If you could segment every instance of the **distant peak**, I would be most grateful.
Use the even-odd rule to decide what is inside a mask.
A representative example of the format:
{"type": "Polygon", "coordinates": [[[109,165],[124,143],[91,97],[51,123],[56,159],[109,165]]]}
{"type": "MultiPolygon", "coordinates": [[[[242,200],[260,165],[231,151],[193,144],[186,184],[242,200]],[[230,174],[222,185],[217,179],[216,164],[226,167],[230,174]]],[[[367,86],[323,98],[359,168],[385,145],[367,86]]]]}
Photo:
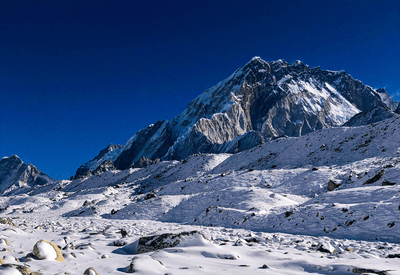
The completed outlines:
{"type": "Polygon", "coordinates": [[[23,163],[23,162],[17,155],[13,155],[9,157],[6,157],[8,156],[2,158],[2,161],[16,163],[23,163]]]}
{"type": "Polygon", "coordinates": [[[262,58],[258,56],[254,56],[246,65],[253,64],[253,65],[258,64],[262,63],[260,64],[268,63],[262,59],[262,58]]]}

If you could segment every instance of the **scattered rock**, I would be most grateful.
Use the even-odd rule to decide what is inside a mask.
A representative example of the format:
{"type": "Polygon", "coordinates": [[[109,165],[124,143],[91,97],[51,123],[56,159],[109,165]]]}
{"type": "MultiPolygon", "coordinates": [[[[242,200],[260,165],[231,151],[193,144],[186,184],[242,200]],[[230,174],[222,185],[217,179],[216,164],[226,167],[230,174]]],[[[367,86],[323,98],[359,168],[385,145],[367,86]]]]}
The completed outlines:
{"type": "Polygon", "coordinates": [[[197,231],[192,231],[190,232],[182,232],[178,234],[168,233],[163,234],[139,238],[137,248],[137,254],[139,254],[158,250],[166,248],[170,248],[176,246],[181,242],[182,238],[189,237],[197,236],[202,238],[208,240],[201,232],[197,231]]]}
{"type": "Polygon", "coordinates": [[[329,179],[328,185],[327,187],[328,191],[332,191],[340,187],[340,184],[336,184],[334,181],[330,180],[329,179]]]}
{"type": "Polygon", "coordinates": [[[84,271],[83,275],[98,275],[98,274],[94,268],[92,267],[90,267],[84,271]]]}
{"type": "Polygon", "coordinates": [[[9,218],[0,218],[0,222],[1,224],[5,224],[13,226],[18,226],[9,218]]]}
{"type": "Polygon", "coordinates": [[[381,179],[385,172],[385,170],[381,170],[380,172],[371,178],[369,179],[364,183],[363,184],[363,185],[368,184],[372,184],[376,182],[381,179]]]}
{"type": "Polygon", "coordinates": [[[55,260],[60,262],[64,262],[64,259],[61,251],[59,247],[53,243],[45,240],[41,240],[35,244],[33,250],[33,255],[40,260],[45,259],[48,257],[54,257],[55,260]]]}
{"type": "Polygon", "coordinates": [[[352,271],[353,273],[360,274],[365,274],[369,273],[383,275],[387,275],[389,274],[385,271],[379,271],[370,269],[358,268],[353,268],[352,271]]]}

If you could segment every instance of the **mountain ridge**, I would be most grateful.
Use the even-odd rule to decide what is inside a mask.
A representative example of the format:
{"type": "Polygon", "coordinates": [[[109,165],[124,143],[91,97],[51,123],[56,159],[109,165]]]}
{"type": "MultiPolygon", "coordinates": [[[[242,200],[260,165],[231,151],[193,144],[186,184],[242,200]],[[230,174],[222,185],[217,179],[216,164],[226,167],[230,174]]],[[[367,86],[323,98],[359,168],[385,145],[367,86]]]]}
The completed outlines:
{"type": "Polygon", "coordinates": [[[55,181],[48,176],[37,169],[34,165],[24,163],[17,155],[13,155],[10,157],[3,157],[0,161],[0,193],[5,194],[13,191],[14,190],[22,189],[26,188],[29,189],[34,186],[39,185],[44,185],[55,181]]]}
{"type": "MultiPolygon", "coordinates": [[[[233,140],[246,144],[245,148],[262,144],[264,140],[281,136],[300,136],[315,130],[342,125],[357,113],[371,109],[377,106],[385,106],[394,111],[397,106],[385,89],[375,90],[343,71],[335,71],[323,70],[319,67],[311,68],[298,60],[290,64],[283,60],[267,62],[259,57],[253,57],[247,64],[191,101],[186,109],[171,120],[158,121],[144,129],[140,130],[125,144],[120,153],[113,161],[116,168],[122,170],[128,168],[143,156],[149,159],[179,160],[195,153],[217,153],[230,152],[233,140]],[[256,132],[252,139],[245,133],[256,132]],[[254,138],[257,134],[261,138],[254,138]]],[[[236,153],[241,147],[236,145],[236,153]]],[[[78,169],[76,176],[81,175],[78,169]]]]}

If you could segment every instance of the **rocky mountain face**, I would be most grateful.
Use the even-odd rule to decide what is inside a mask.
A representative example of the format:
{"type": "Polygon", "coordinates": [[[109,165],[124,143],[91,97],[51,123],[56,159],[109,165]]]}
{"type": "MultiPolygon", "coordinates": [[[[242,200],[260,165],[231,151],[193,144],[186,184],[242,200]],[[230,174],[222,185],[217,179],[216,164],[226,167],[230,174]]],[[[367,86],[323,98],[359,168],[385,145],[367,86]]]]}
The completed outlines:
{"type": "Polygon", "coordinates": [[[119,155],[122,151],[123,146],[119,145],[109,144],[105,149],[101,150],[97,156],[90,161],[80,166],[77,170],[75,176],[71,179],[76,179],[81,177],[93,175],[96,169],[96,172],[110,170],[115,169],[113,162],[119,155]]]}
{"type": "Polygon", "coordinates": [[[395,113],[400,114],[400,103],[395,111],[395,113]]]}
{"type": "MultiPolygon", "coordinates": [[[[316,130],[342,125],[357,113],[369,110],[377,106],[384,106],[391,110],[396,109],[396,104],[384,89],[375,90],[352,77],[344,71],[339,72],[324,70],[318,67],[312,68],[299,61],[290,64],[282,60],[267,62],[256,56],[242,68],[238,69],[230,76],[194,99],[183,112],[170,121],[159,121],[138,132],[108,160],[113,160],[115,168],[122,170],[128,168],[143,156],[149,159],[177,160],[185,158],[194,153],[210,153],[237,152],[262,144],[264,140],[284,136],[301,136],[316,130]]],[[[91,161],[80,167],[90,170],[95,170],[97,162],[91,161]]]]}
{"type": "Polygon", "coordinates": [[[29,188],[38,185],[44,185],[48,183],[54,182],[54,180],[38,170],[34,165],[30,164],[25,164],[18,156],[14,155],[10,157],[4,157],[0,162],[0,194],[6,194],[16,189],[29,188]]]}
{"type": "Polygon", "coordinates": [[[353,127],[367,125],[369,124],[378,122],[386,119],[393,118],[398,118],[400,115],[394,112],[393,112],[388,108],[384,106],[379,106],[367,111],[359,113],[353,117],[342,126],[353,127]]]}

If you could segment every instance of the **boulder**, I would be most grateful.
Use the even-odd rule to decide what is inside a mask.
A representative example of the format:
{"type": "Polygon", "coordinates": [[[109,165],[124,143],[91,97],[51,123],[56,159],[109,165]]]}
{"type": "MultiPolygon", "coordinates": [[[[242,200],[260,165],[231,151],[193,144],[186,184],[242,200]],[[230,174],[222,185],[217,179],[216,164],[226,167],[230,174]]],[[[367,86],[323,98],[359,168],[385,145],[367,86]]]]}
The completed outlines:
{"type": "Polygon", "coordinates": [[[340,184],[336,184],[334,181],[330,180],[329,179],[328,185],[327,187],[328,191],[332,191],[340,187],[340,184]]]}
{"type": "Polygon", "coordinates": [[[6,244],[4,245],[9,246],[9,244],[7,240],[8,239],[2,238],[0,238],[0,244],[6,244]]]}
{"type": "Polygon", "coordinates": [[[178,234],[168,233],[157,235],[139,238],[136,253],[138,254],[155,251],[166,248],[176,247],[184,238],[199,237],[205,240],[209,240],[200,232],[196,231],[192,231],[190,232],[182,232],[178,234]]]}
{"type": "Polygon", "coordinates": [[[390,182],[386,180],[385,179],[382,183],[382,186],[391,186],[396,185],[396,182],[390,182]]]}
{"type": "Polygon", "coordinates": [[[33,255],[37,258],[41,260],[44,259],[49,259],[53,260],[53,259],[60,262],[64,262],[64,258],[61,251],[59,247],[53,243],[45,240],[39,240],[34,246],[33,251],[33,255]]]}
{"type": "Polygon", "coordinates": [[[12,264],[2,264],[0,267],[0,274],[3,274],[4,271],[4,274],[15,274],[10,270],[17,270],[20,274],[25,275],[30,275],[31,273],[29,267],[23,266],[24,265],[12,264]]]}
{"type": "Polygon", "coordinates": [[[381,170],[381,171],[371,178],[366,181],[363,185],[368,184],[372,184],[376,182],[381,179],[385,172],[385,170],[381,170]]]}
{"type": "Polygon", "coordinates": [[[335,248],[329,243],[327,242],[323,242],[325,243],[320,243],[317,248],[316,250],[324,253],[335,253],[337,252],[335,248]]]}
{"type": "Polygon", "coordinates": [[[92,267],[90,267],[84,271],[83,275],[98,275],[98,274],[94,268],[92,267]]]}

